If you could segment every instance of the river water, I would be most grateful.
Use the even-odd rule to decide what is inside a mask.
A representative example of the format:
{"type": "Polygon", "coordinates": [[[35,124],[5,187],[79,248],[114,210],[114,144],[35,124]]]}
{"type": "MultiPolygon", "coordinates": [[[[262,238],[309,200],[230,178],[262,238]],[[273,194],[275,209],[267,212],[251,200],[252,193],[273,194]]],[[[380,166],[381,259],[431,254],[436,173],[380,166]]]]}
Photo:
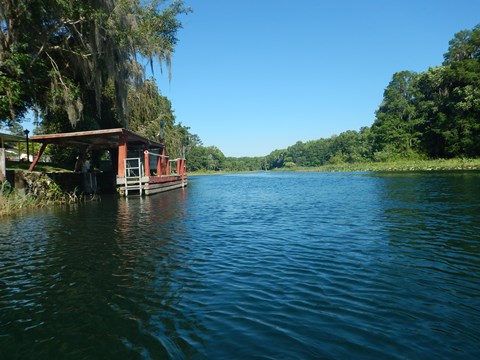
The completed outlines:
{"type": "Polygon", "coordinates": [[[191,177],[188,188],[144,198],[103,197],[101,201],[67,207],[56,208],[0,220],[0,359],[9,359],[471,359],[480,356],[480,172],[344,173],[268,173],[191,177]]]}

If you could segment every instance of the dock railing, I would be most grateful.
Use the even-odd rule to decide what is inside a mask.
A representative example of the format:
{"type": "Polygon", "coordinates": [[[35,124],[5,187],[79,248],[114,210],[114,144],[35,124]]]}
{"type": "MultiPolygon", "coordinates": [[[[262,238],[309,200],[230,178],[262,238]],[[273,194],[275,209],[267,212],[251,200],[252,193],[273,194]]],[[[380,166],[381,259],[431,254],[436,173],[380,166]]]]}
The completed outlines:
{"type": "Polygon", "coordinates": [[[146,164],[145,169],[145,175],[147,176],[151,176],[150,161],[150,156],[153,156],[157,158],[156,161],[156,176],[160,176],[169,175],[170,173],[169,158],[170,157],[163,154],[156,154],[156,153],[145,150],[144,153],[144,163],[146,164]]]}
{"type": "Polygon", "coordinates": [[[145,157],[144,161],[146,165],[145,168],[145,176],[151,176],[150,161],[150,156],[154,156],[157,157],[157,161],[156,172],[157,176],[186,175],[186,162],[185,158],[169,159],[169,156],[158,154],[145,150],[145,157]]]}

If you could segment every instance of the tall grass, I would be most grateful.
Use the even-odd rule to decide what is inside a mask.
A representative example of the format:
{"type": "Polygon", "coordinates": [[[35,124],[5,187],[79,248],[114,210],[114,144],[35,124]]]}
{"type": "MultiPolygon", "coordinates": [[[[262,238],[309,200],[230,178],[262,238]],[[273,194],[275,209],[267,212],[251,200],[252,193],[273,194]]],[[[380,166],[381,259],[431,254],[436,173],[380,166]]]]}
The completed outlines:
{"type": "Polygon", "coordinates": [[[30,209],[42,208],[54,205],[62,205],[78,203],[86,199],[83,195],[76,192],[62,192],[58,186],[58,185],[52,182],[45,191],[34,193],[33,192],[25,193],[19,191],[11,188],[7,182],[2,182],[0,188],[0,217],[22,213],[30,209]]]}
{"type": "Polygon", "coordinates": [[[13,193],[7,194],[0,193],[0,217],[10,215],[12,215],[24,212],[26,210],[40,207],[41,203],[38,199],[32,196],[23,196],[14,191],[13,193]]]}

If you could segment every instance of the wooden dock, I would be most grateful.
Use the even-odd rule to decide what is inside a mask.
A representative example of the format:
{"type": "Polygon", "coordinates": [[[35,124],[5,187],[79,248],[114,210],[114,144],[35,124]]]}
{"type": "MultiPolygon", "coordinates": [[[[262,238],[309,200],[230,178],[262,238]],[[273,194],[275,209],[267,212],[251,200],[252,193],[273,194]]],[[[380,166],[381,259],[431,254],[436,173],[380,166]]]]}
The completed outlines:
{"type": "MultiPolygon", "coordinates": [[[[95,150],[108,150],[111,155],[112,166],[115,179],[112,179],[118,192],[123,196],[136,195],[148,195],[185,187],[187,183],[187,175],[186,162],[184,158],[170,159],[166,152],[165,145],[145,138],[126,129],[120,128],[56,134],[36,135],[31,137],[29,141],[41,143],[41,147],[30,167],[30,172],[34,169],[46,147],[50,144],[81,148],[83,154],[78,158],[79,163],[84,163],[89,152],[95,150]]],[[[80,171],[81,166],[76,170],[80,171]]]]}

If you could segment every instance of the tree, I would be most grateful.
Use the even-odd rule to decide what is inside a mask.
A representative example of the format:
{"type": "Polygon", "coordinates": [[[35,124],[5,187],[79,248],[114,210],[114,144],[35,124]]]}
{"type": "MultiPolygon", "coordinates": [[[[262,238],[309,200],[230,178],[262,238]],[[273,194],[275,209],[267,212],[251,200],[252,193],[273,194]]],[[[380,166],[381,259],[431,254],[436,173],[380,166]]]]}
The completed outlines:
{"type": "Polygon", "coordinates": [[[200,145],[192,148],[187,157],[187,162],[189,170],[193,171],[206,170],[223,170],[225,162],[226,159],[224,155],[218,148],[214,146],[206,147],[200,145]]]}
{"type": "Polygon", "coordinates": [[[459,32],[455,34],[453,39],[449,43],[449,47],[448,52],[444,54],[444,65],[448,65],[452,63],[469,59],[480,59],[480,23],[472,30],[464,30],[459,32]]]}
{"type": "Polygon", "coordinates": [[[307,162],[307,156],[306,152],[305,145],[302,141],[297,141],[295,144],[287,148],[287,150],[286,155],[284,159],[284,163],[291,162],[295,163],[298,166],[306,166],[307,162]]]}
{"type": "Polygon", "coordinates": [[[418,149],[419,138],[420,134],[417,133],[418,119],[416,112],[415,100],[417,96],[415,84],[418,74],[408,71],[402,71],[394,74],[391,81],[384,92],[384,97],[382,103],[376,113],[376,118],[372,126],[372,134],[374,138],[374,151],[401,154],[407,156],[418,149]]]}
{"type": "Polygon", "coordinates": [[[92,126],[102,127],[105,123],[112,124],[116,121],[105,119],[110,113],[117,116],[116,122],[126,126],[127,96],[131,85],[141,84],[144,78],[143,58],[151,64],[154,58],[170,67],[172,53],[177,42],[176,34],[181,25],[178,19],[179,14],[190,12],[183,5],[183,1],[145,0],[4,0],[0,4],[0,121],[18,121],[30,107],[37,107],[43,115],[55,113],[45,120],[65,123],[65,117],[73,128],[87,117],[92,126]],[[116,111],[101,111],[105,104],[116,111]],[[109,86],[113,87],[113,91],[108,91],[109,86]]]}
{"type": "Polygon", "coordinates": [[[462,61],[458,61],[446,66],[430,69],[419,77],[418,85],[419,91],[418,108],[419,114],[423,119],[420,129],[422,133],[422,145],[426,153],[431,157],[439,157],[480,156],[480,145],[478,140],[480,132],[480,62],[475,59],[468,59],[462,61]]]}
{"type": "Polygon", "coordinates": [[[339,163],[345,162],[349,163],[364,162],[371,159],[371,153],[370,128],[364,127],[358,132],[353,130],[349,130],[331,138],[329,149],[329,163],[339,163]]]}
{"type": "Polygon", "coordinates": [[[268,155],[266,157],[267,168],[269,169],[280,168],[284,166],[285,160],[286,150],[278,150],[278,149],[273,151],[268,155]]]}
{"type": "Polygon", "coordinates": [[[251,171],[268,170],[268,165],[266,162],[266,157],[242,157],[238,158],[230,157],[226,157],[224,164],[224,169],[227,171],[251,171]]]}
{"type": "Polygon", "coordinates": [[[324,165],[328,163],[332,155],[332,144],[334,140],[334,136],[331,137],[315,140],[305,143],[305,150],[307,154],[307,162],[304,166],[320,166],[324,165]]]}

